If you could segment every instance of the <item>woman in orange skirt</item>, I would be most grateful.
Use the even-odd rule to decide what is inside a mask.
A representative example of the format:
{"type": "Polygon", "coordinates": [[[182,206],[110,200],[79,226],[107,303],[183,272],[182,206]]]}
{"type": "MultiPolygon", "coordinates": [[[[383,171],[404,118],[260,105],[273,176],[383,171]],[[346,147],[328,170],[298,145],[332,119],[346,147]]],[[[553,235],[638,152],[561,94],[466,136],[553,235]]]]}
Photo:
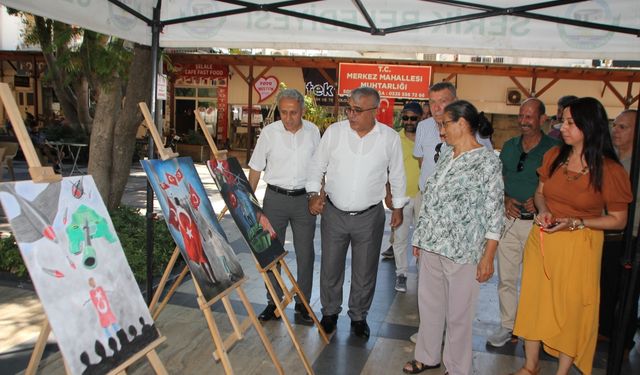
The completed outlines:
{"type": "Polygon", "coordinates": [[[564,110],[561,131],[565,144],[548,151],[538,172],[540,180],[534,199],[538,213],[524,250],[521,294],[513,333],[525,339],[525,365],[515,373],[519,375],[536,375],[539,371],[539,350],[542,342],[545,351],[559,359],[557,374],[567,374],[573,363],[584,374],[591,374],[597,338],[600,266],[604,229],[623,229],[626,223],[628,204],[632,199],[628,175],[619,162],[611,142],[606,111],[595,98],[581,98],[573,101],[564,110]]]}

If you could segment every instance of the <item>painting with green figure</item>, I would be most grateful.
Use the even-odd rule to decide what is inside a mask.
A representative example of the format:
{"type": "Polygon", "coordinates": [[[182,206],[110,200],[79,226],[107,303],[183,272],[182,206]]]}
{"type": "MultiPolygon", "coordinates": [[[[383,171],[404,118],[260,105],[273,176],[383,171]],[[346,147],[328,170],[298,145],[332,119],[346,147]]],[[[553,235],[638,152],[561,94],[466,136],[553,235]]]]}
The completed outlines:
{"type": "Polygon", "coordinates": [[[75,255],[83,253],[82,264],[89,269],[95,268],[97,260],[95,250],[91,244],[93,239],[98,238],[103,238],[112,243],[116,241],[115,237],[107,224],[106,219],[91,208],[85,205],[81,205],[71,216],[71,221],[67,227],[66,232],[70,242],[69,247],[71,253],[75,255]]]}
{"type": "Polygon", "coordinates": [[[106,374],[132,357],[159,337],[157,330],[127,261],[107,210],[91,176],[73,176],[51,183],[35,183],[31,181],[0,183],[0,201],[10,224],[25,264],[66,363],[70,374],[106,374]]]}

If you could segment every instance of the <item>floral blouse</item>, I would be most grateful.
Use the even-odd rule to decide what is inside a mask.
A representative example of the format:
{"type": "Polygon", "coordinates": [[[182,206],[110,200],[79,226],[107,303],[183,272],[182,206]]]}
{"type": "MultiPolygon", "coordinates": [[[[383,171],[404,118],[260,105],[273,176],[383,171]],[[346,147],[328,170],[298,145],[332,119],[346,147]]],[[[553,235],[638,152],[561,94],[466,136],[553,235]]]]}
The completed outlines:
{"type": "Polygon", "coordinates": [[[504,189],[502,175],[502,165],[497,155],[492,151],[482,147],[465,152],[454,158],[452,148],[448,147],[442,151],[433,174],[427,181],[420,214],[413,237],[413,245],[430,252],[444,256],[459,264],[477,264],[482,256],[487,239],[499,240],[504,224],[504,189]]]}

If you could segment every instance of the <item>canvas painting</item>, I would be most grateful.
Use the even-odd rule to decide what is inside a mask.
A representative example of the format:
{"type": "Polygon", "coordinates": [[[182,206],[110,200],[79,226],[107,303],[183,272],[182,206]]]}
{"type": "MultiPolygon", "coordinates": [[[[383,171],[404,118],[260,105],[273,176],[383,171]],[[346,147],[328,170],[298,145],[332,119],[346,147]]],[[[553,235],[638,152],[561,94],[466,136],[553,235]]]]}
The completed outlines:
{"type": "Polygon", "coordinates": [[[285,252],[283,246],[278,239],[275,231],[260,206],[237,159],[231,157],[227,160],[211,160],[207,162],[208,167],[233,218],[248,244],[259,265],[264,268],[285,252]]]}
{"type": "Polygon", "coordinates": [[[217,220],[215,213],[191,158],[184,157],[164,161],[160,160],[145,160],[141,162],[160,204],[167,224],[172,235],[201,290],[206,300],[210,300],[244,277],[243,271],[235,253],[229,244],[225,234],[217,220]]]}
{"type": "Polygon", "coordinates": [[[0,184],[0,201],[7,216],[30,276],[47,316],[56,340],[72,374],[105,374],[144,348],[159,336],[127,261],[107,210],[91,176],[74,176],[55,183],[12,182],[0,184]]]}

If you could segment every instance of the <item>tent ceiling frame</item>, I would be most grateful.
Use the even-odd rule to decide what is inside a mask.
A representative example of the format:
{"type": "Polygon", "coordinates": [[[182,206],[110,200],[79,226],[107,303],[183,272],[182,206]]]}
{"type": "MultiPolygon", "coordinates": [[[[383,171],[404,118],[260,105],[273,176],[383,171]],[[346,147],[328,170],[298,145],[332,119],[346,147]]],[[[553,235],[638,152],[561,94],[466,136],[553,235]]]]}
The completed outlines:
{"type": "MultiPolygon", "coordinates": [[[[188,22],[225,17],[233,15],[261,11],[274,13],[321,23],[370,34],[380,36],[401,32],[446,25],[467,21],[502,16],[513,16],[610,32],[634,35],[640,38],[640,29],[597,23],[535,13],[530,13],[533,11],[588,1],[586,0],[556,0],[536,3],[514,7],[497,7],[454,0],[421,0],[427,2],[476,10],[480,12],[465,15],[449,17],[436,20],[415,23],[387,28],[381,28],[376,25],[368,10],[361,0],[353,0],[357,9],[366,21],[368,26],[341,21],[285,9],[287,7],[317,2],[322,0],[292,0],[261,4],[257,4],[241,0],[217,0],[220,2],[238,6],[240,8],[166,20],[160,20],[160,28],[165,26],[188,22]]],[[[150,26],[154,24],[154,21],[128,6],[120,0],[107,0],[150,26]]],[[[158,0],[157,7],[161,7],[161,0],[158,0]]]]}

